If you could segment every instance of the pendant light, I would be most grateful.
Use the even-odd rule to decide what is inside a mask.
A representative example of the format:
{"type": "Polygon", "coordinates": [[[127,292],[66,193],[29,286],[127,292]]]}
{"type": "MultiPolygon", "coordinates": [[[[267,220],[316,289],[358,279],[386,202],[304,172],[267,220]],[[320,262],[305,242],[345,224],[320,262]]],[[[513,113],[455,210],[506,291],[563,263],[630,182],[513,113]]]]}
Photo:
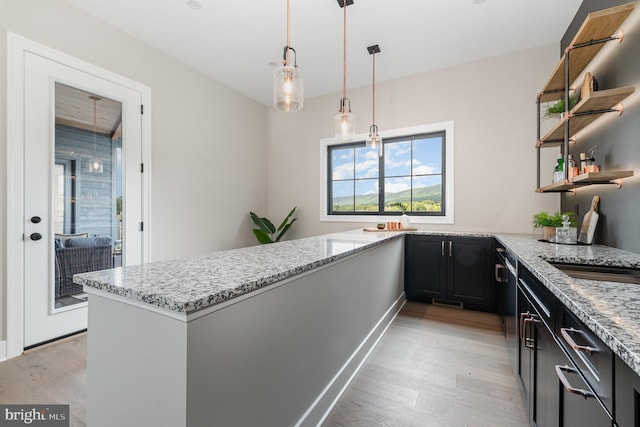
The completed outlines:
{"type": "Polygon", "coordinates": [[[373,70],[372,81],[372,125],[370,126],[368,138],[367,136],[366,141],[366,146],[372,148],[377,148],[379,156],[382,156],[382,138],[379,136],[378,127],[376,124],[375,115],[375,59],[376,53],[380,52],[379,44],[367,47],[368,52],[372,55],[373,70]]]}
{"type": "Polygon", "coordinates": [[[93,153],[94,157],[89,161],[88,170],[89,173],[103,173],[103,164],[102,160],[98,157],[97,152],[97,133],[96,129],[97,113],[97,101],[102,99],[96,96],[92,95],[88,97],[93,100],[94,107],[93,116],[93,144],[94,142],[93,153]]]}
{"type": "Polygon", "coordinates": [[[355,115],[351,113],[350,101],[346,96],[346,10],[347,6],[353,4],[353,0],[338,0],[339,5],[343,8],[344,21],[343,28],[344,37],[343,42],[343,96],[340,101],[339,112],[335,117],[334,121],[335,127],[335,140],[339,142],[344,142],[352,140],[355,138],[355,115]]]}
{"type": "Polygon", "coordinates": [[[287,38],[283,53],[282,65],[274,70],[273,77],[273,107],[277,110],[287,112],[294,112],[303,108],[303,85],[302,74],[297,65],[297,56],[295,50],[290,45],[290,0],[287,0],[287,38]],[[291,53],[293,53],[293,66],[291,66],[291,53]]]}

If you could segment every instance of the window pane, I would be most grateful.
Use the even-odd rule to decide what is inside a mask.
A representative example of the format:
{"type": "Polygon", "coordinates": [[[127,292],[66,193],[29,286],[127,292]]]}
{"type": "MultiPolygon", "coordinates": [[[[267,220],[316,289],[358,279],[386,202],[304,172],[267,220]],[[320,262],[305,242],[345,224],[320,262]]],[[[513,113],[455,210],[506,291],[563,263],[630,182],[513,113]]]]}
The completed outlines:
{"type": "Polygon", "coordinates": [[[378,191],[378,179],[369,179],[365,180],[355,180],[355,211],[378,211],[379,202],[378,191]]]}
{"type": "Polygon", "coordinates": [[[384,206],[384,211],[399,211],[399,209],[395,207],[390,207],[390,204],[397,202],[403,202],[409,205],[411,200],[411,177],[404,177],[402,178],[386,178],[385,181],[384,206]]]}
{"type": "Polygon", "coordinates": [[[386,177],[395,176],[407,176],[411,174],[411,141],[401,141],[403,142],[386,143],[384,146],[385,164],[384,173],[386,177]]]}
{"type": "Polygon", "coordinates": [[[423,175],[438,174],[442,173],[442,139],[439,135],[438,137],[425,139],[415,140],[413,143],[413,166],[412,171],[413,175],[423,175]]]}
{"type": "Polygon", "coordinates": [[[355,179],[370,178],[377,178],[379,170],[379,157],[377,148],[357,147],[355,150],[355,179]]]}
{"type": "Polygon", "coordinates": [[[336,181],[332,183],[332,211],[354,211],[354,188],[353,181],[336,181]]]}
{"type": "Polygon", "coordinates": [[[350,179],[354,179],[354,148],[347,148],[345,149],[337,149],[332,151],[332,180],[350,179]]]}
{"type": "Polygon", "coordinates": [[[432,175],[434,176],[413,177],[413,190],[412,211],[433,212],[441,212],[442,192],[442,179],[441,175],[432,175]]]}

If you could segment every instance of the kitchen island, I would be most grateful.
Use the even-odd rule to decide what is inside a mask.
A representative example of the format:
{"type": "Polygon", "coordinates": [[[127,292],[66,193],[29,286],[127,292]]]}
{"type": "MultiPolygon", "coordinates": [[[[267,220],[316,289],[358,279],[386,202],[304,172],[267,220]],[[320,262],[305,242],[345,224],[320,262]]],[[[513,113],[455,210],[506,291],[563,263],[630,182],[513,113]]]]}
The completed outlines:
{"type": "MultiPolygon", "coordinates": [[[[190,425],[315,425],[320,422],[403,304],[403,233],[367,233],[360,230],[175,260],[84,274],[75,277],[90,295],[88,359],[88,417],[90,425],[190,425]]],[[[569,246],[538,242],[538,236],[477,233],[450,233],[418,231],[410,233],[460,236],[495,237],[561,301],[612,349],[634,372],[640,375],[640,291],[637,285],[570,278],[546,261],[626,266],[640,269],[640,255],[602,246],[569,246]]]]}
{"type": "Polygon", "coordinates": [[[227,251],[175,260],[82,274],[75,277],[89,295],[88,345],[87,356],[87,420],[92,427],[111,426],[265,426],[316,425],[325,415],[404,303],[403,280],[403,236],[399,233],[364,233],[360,231],[335,234],[227,251]]]}

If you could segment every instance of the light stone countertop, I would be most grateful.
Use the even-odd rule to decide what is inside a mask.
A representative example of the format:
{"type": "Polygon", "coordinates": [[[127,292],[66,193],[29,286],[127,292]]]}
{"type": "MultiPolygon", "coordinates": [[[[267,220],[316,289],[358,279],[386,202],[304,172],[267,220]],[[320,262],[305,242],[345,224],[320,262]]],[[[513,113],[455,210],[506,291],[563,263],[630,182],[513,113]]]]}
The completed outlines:
{"type": "MultiPolygon", "coordinates": [[[[403,232],[367,232],[356,230],[276,243],[218,252],[198,256],[74,275],[75,283],[166,310],[187,314],[215,305],[352,255],[394,239],[403,238],[403,232]]],[[[621,266],[640,268],[640,255],[600,245],[585,246],[561,245],[539,242],[540,236],[493,233],[419,231],[406,234],[439,235],[470,237],[495,237],[561,301],[640,376],[640,285],[573,279],[544,260],[563,262],[621,266]]]]}

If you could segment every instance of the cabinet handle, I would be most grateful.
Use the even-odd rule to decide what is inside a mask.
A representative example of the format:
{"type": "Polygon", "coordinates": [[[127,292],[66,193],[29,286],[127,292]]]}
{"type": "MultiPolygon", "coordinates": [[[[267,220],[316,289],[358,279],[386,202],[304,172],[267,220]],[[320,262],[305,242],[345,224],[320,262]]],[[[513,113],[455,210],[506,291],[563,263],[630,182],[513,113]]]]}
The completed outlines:
{"type": "Polygon", "coordinates": [[[452,241],[449,241],[449,257],[452,257],[452,241]]]}
{"type": "Polygon", "coordinates": [[[441,255],[444,256],[445,254],[445,241],[443,241],[445,240],[441,241],[441,255]]]}
{"type": "Polygon", "coordinates": [[[577,370],[573,368],[566,365],[556,365],[555,370],[557,375],[565,389],[569,392],[583,396],[585,399],[591,397],[596,397],[593,393],[587,390],[572,387],[567,379],[564,374],[564,372],[577,373],[577,370]]]}
{"type": "Polygon", "coordinates": [[[562,336],[569,346],[577,352],[584,352],[590,355],[597,352],[599,349],[589,346],[585,346],[577,344],[573,339],[569,333],[578,333],[583,334],[583,332],[579,330],[569,327],[571,328],[561,328],[560,330],[562,336]]]}
{"type": "Polygon", "coordinates": [[[505,282],[503,281],[501,276],[499,273],[500,269],[504,269],[506,268],[505,266],[500,264],[496,264],[495,267],[495,278],[496,282],[501,283],[505,282]]]}
{"type": "Polygon", "coordinates": [[[530,312],[525,312],[527,313],[522,312],[524,313],[520,313],[520,320],[519,324],[520,328],[520,339],[523,340],[524,340],[524,321],[525,319],[530,317],[531,316],[530,312]]]}

